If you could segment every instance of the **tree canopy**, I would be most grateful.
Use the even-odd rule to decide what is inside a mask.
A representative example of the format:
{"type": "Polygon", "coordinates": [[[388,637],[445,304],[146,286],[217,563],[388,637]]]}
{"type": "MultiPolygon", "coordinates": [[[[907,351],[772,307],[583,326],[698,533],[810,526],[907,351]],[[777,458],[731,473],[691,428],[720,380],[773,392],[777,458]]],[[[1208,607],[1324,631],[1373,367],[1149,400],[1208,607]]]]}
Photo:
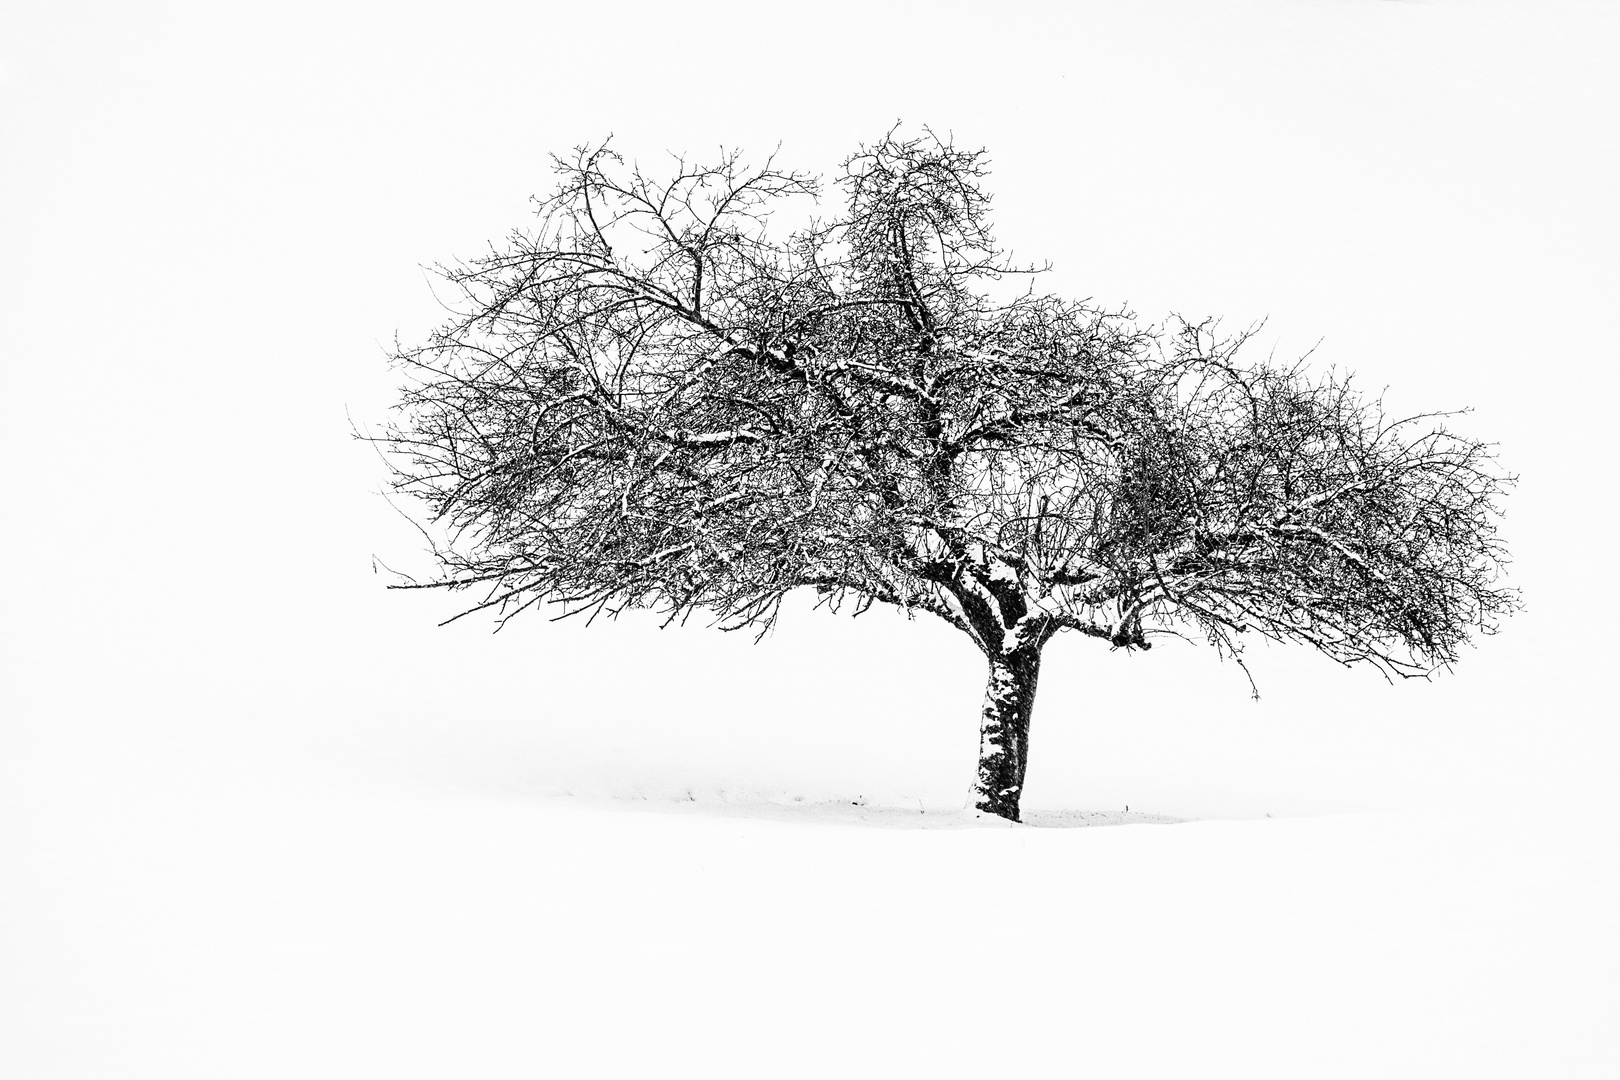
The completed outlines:
{"type": "Polygon", "coordinates": [[[927,133],[908,139],[893,133],[849,156],[831,182],[726,152],[707,166],[677,158],[659,174],[641,170],[604,144],[555,160],[559,185],[538,203],[537,221],[476,258],[439,268],[455,314],[425,342],[394,352],[407,380],[396,419],[382,436],[398,491],[421,499],[440,532],[440,577],[413,586],[483,590],[466,610],[493,610],[500,621],[538,605],[591,614],[654,607],[676,620],[701,610],[726,627],[769,626],[789,591],[814,587],[831,606],[883,603],[936,616],[966,634],[989,660],[978,805],[1016,820],[1040,647],[1066,630],[1126,648],[1147,648],[1157,633],[1194,633],[1235,656],[1243,634],[1304,643],[1343,663],[1369,663],[1389,675],[1420,675],[1452,662],[1473,631],[1489,632],[1517,600],[1499,580],[1506,556],[1496,530],[1506,478],[1488,446],[1451,432],[1448,413],[1392,418],[1338,376],[1250,360],[1209,321],[1140,326],[1129,313],[1038,293],[1038,271],[1012,265],[991,235],[985,157],[927,133]],[[837,209],[783,230],[770,218],[811,203],[837,209]]]}

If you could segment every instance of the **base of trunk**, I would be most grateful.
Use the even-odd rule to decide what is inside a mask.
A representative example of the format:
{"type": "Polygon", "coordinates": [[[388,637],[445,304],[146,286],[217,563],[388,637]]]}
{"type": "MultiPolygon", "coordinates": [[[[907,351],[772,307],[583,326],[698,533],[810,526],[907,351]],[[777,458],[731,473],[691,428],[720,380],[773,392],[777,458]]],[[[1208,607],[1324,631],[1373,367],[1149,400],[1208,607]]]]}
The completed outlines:
{"type": "Polygon", "coordinates": [[[980,812],[997,816],[1016,823],[1021,823],[1020,796],[1021,792],[1013,791],[987,792],[976,788],[974,795],[974,809],[980,812]]]}

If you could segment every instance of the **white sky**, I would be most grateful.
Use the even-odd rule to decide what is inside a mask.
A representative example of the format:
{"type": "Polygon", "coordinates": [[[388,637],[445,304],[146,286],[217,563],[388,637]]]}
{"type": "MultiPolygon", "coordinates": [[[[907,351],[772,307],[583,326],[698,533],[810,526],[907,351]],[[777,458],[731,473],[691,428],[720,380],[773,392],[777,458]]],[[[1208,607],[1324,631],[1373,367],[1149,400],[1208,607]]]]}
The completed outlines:
{"type": "Polygon", "coordinates": [[[370,556],[410,564],[418,539],[375,495],[383,475],[347,426],[380,418],[394,386],[382,355],[394,332],[416,337],[437,317],[420,265],[471,253],[527,215],[527,196],[548,187],[547,154],[609,134],[641,160],[726,143],[821,171],[901,118],[991,150],[1000,236],[1021,257],[1055,263],[1050,288],[1163,314],[1270,320],[1254,347],[1348,369],[1398,408],[1476,407],[1466,424],[1522,475],[1505,528],[1529,607],[1448,677],[1395,687],[1290,651],[1254,654],[1264,700],[1249,702],[1242,674],[1190,646],[1133,657],[1062,639],[1049,651],[1033,734],[1030,803],[1216,816],[1390,808],[1434,800],[1604,794],[1618,762],[1607,671],[1614,649],[1614,430],[1619,8],[1599,3],[1169,0],[1104,4],[946,4],[690,5],[16,4],[0,16],[0,295],[6,329],[0,439],[6,458],[3,754],[39,770],[74,746],[220,746],[317,762],[325,755],[482,785],[516,783],[594,792],[754,791],[948,803],[964,793],[973,767],[980,661],[942,625],[798,613],[761,646],[706,630],[519,622],[494,639],[485,623],[436,630],[446,599],[384,592],[370,556]]]}

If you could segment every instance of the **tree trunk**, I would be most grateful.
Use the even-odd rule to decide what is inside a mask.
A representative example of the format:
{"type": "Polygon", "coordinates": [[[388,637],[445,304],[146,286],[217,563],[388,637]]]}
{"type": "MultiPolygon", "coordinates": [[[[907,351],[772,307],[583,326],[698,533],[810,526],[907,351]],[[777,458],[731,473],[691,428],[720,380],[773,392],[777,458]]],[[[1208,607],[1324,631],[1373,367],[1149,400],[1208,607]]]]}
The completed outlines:
{"type": "Polygon", "coordinates": [[[1033,704],[1036,692],[1040,658],[1039,652],[1032,648],[991,656],[986,695],[982,713],[979,767],[974,792],[976,809],[1018,822],[1028,753],[1028,738],[1033,704]]]}

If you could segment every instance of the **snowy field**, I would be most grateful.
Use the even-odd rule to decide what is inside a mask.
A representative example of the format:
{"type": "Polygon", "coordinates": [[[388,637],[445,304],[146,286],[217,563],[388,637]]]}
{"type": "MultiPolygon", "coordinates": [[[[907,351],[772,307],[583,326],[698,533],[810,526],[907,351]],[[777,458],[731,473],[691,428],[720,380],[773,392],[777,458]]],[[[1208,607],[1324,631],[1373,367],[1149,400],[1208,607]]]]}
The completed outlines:
{"type": "Polygon", "coordinates": [[[1146,0],[1128,3],[969,5],[823,4],[773,16],[752,5],[414,5],[15,4],[0,16],[0,450],[7,461],[0,624],[0,1078],[1035,1077],[1609,1077],[1620,1075],[1620,737],[1615,722],[1615,302],[1620,293],[1620,8],[1575,0],[1146,0]],[[1255,650],[1256,702],[1240,672],[1190,645],[1130,656],[1062,638],[1048,650],[1034,719],[1026,827],[961,815],[973,768],[982,661],[947,628],[874,611],[851,622],[800,605],[760,644],[698,626],[455,623],[450,598],[385,592],[370,557],[419,568],[420,537],[375,494],[384,478],[348,426],[378,422],[394,388],[382,354],[440,316],[418,265],[470,253],[522,219],[551,153],[612,132],[626,153],[781,146],[785,164],[822,171],[900,118],[990,149],[1001,239],[1021,257],[1054,262],[1048,288],[1138,310],[1268,323],[1252,346],[1351,370],[1394,411],[1472,405],[1465,431],[1494,441],[1521,480],[1504,526],[1528,609],[1434,682],[1397,685],[1290,651],[1255,650]]]}
{"type": "Polygon", "coordinates": [[[1620,904],[1612,818],[1557,804],[1070,828],[970,826],[941,809],[576,799],[341,770],[316,738],[197,748],[104,729],[6,760],[4,1043],[7,1077],[880,1076],[1605,1076],[1614,1065],[1614,913],[1620,904]]]}

